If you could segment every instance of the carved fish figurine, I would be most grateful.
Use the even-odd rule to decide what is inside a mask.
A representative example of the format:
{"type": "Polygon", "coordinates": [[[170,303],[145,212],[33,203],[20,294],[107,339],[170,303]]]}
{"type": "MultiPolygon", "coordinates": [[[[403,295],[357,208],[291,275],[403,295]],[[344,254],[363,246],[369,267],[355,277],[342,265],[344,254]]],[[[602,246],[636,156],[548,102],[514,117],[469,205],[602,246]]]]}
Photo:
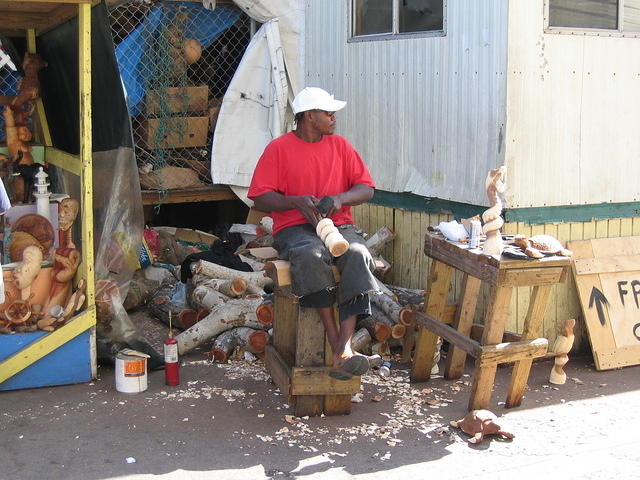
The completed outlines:
{"type": "Polygon", "coordinates": [[[523,235],[515,235],[514,240],[514,244],[523,250],[528,256],[535,258],[540,258],[551,255],[570,256],[574,253],[571,250],[565,249],[559,240],[552,236],[544,234],[540,234],[528,238],[523,235]]]}

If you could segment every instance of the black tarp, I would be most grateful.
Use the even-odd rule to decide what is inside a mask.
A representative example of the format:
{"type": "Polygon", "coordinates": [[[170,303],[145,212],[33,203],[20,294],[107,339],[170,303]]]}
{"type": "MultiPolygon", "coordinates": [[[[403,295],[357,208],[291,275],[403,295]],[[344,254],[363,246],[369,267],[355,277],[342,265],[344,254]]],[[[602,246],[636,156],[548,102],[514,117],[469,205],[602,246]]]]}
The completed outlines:
{"type": "MultiPolygon", "coordinates": [[[[40,71],[41,94],[54,146],[59,149],[74,154],[79,154],[79,116],[78,25],[78,19],[74,18],[37,38],[36,49],[48,63],[48,67],[40,71]]],[[[107,151],[122,147],[133,147],[130,123],[111,36],[107,7],[104,2],[92,8],[91,48],[92,52],[92,131],[93,151],[107,151]]]]}

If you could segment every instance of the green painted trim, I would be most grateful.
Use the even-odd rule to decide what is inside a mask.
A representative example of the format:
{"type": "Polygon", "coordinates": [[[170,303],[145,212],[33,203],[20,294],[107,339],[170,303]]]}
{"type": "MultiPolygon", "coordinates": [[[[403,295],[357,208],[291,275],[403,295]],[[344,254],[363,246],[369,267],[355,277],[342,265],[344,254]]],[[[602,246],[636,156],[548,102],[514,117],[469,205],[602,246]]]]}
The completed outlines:
{"type": "MultiPolygon", "coordinates": [[[[624,202],[620,203],[610,203],[520,208],[505,209],[503,213],[506,223],[522,222],[532,224],[563,223],[568,222],[589,222],[594,220],[614,218],[629,218],[640,217],[640,202],[624,202]]],[[[411,193],[398,193],[379,190],[375,190],[374,196],[369,203],[388,207],[436,214],[449,213],[456,219],[472,217],[485,211],[488,207],[421,196],[411,193]]]]}
{"type": "Polygon", "coordinates": [[[640,202],[624,202],[620,203],[610,203],[556,206],[523,208],[516,208],[505,210],[505,218],[507,222],[524,222],[532,224],[558,223],[569,222],[589,222],[596,220],[614,218],[631,218],[640,216],[640,202]]]}
{"type": "Polygon", "coordinates": [[[437,214],[446,213],[450,213],[456,218],[467,218],[483,212],[487,207],[483,206],[479,206],[434,198],[421,196],[411,193],[398,193],[379,190],[375,190],[374,196],[369,203],[382,206],[437,214]]]}

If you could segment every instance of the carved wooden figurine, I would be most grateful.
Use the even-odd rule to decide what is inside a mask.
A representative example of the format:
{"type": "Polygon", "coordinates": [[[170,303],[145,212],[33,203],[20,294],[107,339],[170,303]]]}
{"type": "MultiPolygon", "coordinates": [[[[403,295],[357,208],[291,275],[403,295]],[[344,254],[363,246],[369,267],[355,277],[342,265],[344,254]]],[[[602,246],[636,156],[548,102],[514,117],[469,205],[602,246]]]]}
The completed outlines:
{"type": "Polygon", "coordinates": [[[15,286],[20,290],[20,298],[23,300],[28,300],[31,296],[31,286],[41,269],[41,265],[43,258],[42,250],[39,247],[31,245],[26,247],[23,251],[22,256],[22,260],[18,266],[14,269],[12,273],[15,286]]]}
{"type": "Polygon", "coordinates": [[[81,255],[78,250],[70,248],[57,248],[54,254],[54,268],[51,288],[48,300],[44,310],[45,314],[50,314],[52,307],[57,306],[64,307],[71,296],[72,286],[72,280],[76,272],[81,261],[81,255]]]}
{"type": "Polygon", "coordinates": [[[566,383],[566,374],[564,371],[564,367],[569,359],[568,354],[572,347],[574,342],[574,328],[576,323],[576,319],[568,319],[565,323],[563,331],[563,334],[557,337],[553,346],[552,351],[556,356],[555,357],[554,365],[550,373],[549,382],[551,383],[561,385],[566,383]]]}
{"type": "Polygon", "coordinates": [[[344,254],[349,248],[349,244],[339,231],[330,218],[324,218],[319,221],[316,227],[316,232],[323,242],[329,251],[334,257],[338,257],[344,254]]]}
{"type": "Polygon", "coordinates": [[[502,207],[502,202],[499,194],[504,193],[506,186],[504,179],[506,172],[506,165],[497,169],[493,169],[488,172],[485,184],[487,190],[487,194],[491,207],[482,214],[483,223],[483,231],[486,237],[483,247],[483,253],[487,255],[494,255],[501,256],[503,249],[503,244],[500,229],[504,222],[501,217],[502,207]]]}
{"type": "Polygon", "coordinates": [[[66,198],[60,202],[58,215],[59,237],[59,244],[60,248],[76,248],[76,247],[72,239],[72,226],[77,216],[79,209],[79,204],[78,200],[71,198],[66,198]]]}
{"type": "Polygon", "coordinates": [[[463,418],[457,421],[450,422],[450,425],[459,428],[464,432],[472,436],[467,442],[476,444],[481,442],[486,435],[499,435],[511,439],[515,437],[513,434],[502,430],[500,426],[496,422],[498,417],[489,410],[472,410],[463,418]]]}

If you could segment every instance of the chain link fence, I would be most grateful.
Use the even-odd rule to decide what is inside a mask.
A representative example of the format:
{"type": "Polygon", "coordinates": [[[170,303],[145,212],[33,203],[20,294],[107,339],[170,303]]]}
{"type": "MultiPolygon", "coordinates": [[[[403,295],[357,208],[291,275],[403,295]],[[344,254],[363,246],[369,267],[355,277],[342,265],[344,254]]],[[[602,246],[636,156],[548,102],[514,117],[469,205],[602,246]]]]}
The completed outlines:
{"type": "Polygon", "coordinates": [[[131,117],[137,162],[141,173],[141,182],[144,189],[167,190],[211,183],[210,170],[210,149],[221,102],[249,41],[251,34],[251,19],[234,5],[219,3],[213,11],[206,10],[201,3],[166,1],[128,0],[110,8],[109,15],[114,45],[131,117]]]}

